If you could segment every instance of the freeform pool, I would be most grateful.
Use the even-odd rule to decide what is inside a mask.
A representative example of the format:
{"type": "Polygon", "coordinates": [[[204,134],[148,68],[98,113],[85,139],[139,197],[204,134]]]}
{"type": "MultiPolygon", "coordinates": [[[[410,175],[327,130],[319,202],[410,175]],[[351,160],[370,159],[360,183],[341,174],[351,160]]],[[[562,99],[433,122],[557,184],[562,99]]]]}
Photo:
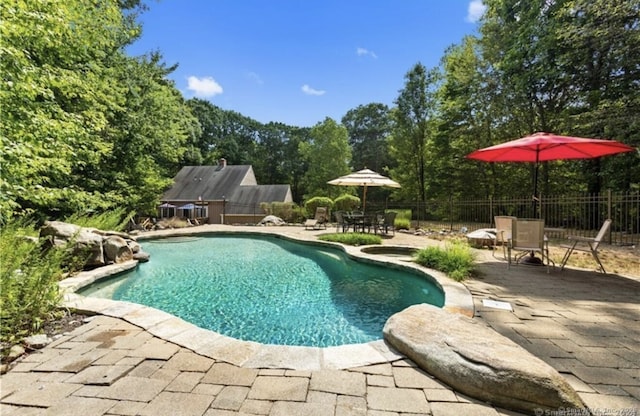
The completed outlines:
{"type": "Polygon", "coordinates": [[[382,329],[389,316],[413,304],[427,302],[441,307],[444,302],[443,291],[425,276],[416,272],[354,261],[339,249],[295,242],[271,236],[218,235],[145,241],[144,249],[151,254],[151,261],[140,265],[133,271],[87,287],[80,291],[82,295],[130,301],[163,310],[201,327],[238,339],[270,344],[323,347],[368,342],[382,338],[382,329]]]}

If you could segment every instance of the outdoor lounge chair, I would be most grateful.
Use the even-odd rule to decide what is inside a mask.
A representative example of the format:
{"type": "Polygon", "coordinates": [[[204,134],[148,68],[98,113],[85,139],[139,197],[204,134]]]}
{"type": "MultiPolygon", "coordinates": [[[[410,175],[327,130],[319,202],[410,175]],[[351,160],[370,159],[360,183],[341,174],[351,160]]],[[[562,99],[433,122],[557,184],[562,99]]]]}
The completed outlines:
{"type": "Polygon", "coordinates": [[[590,252],[604,274],[607,274],[598,256],[598,248],[605,235],[609,229],[612,221],[611,219],[606,219],[602,225],[598,233],[594,238],[575,236],[567,236],[571,243],[569,244],[560,245],[560,247],[567,249],[563,257],[560,270],[563,270],[569,258],[574,251],[590,252]],[[583,245],[578,246],[579,242],[583,245]]]}
{"type": "Polygon", "coordinates": [[[547,273],[549,273],[550,260],[548,250],[548,242],[544,235],[544,220],[532,219],[516,219],[513,223],[512,236],[511,243],[507,245],[508,263],[508,268],[510,268],[512,261],[512,252],[520,252],[513,255],[513,260],[517,264],[525,255],[529,255],[533,256],[536,252],[540,252],[542,257],[542,263],[544,264],[546,259],[547,273]]]}
{"type": "Polygon", "coordinates": [[[327,215],[327,207],[317,207],[315,212],[314,219],[307,219],[305,222],[305,229],[309,229],[311,227],[316,230],[322,227],[326,229],[327,215]]]}
{"type": "Polygon", "coordinates": [[[507,246],[511,243],[512,236],[513,222],[518,218],[511,216],[495,216],[494,218],[496,230],[493,249],[492,254],[495,258],[495,251],[498,244],[502,245],[503,251],[503,256],[506,260],[507,256],[506,254],[507,246]]]}

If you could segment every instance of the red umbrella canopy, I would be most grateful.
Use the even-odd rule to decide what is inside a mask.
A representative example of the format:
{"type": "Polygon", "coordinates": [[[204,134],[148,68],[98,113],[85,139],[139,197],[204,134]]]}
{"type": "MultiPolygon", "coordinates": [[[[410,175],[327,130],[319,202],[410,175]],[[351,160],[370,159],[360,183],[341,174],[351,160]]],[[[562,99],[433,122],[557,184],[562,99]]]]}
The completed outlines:
{"type": "Polygon", "coordinates": [[[466,156],[467,158],[489,162],[539,162],[570,159],[586,159],[626,152],[633,151],[633,148],[617,141],[609,140],[562,136],[551,133],[539,132],[525,137],[475,151],[466,156]]]}

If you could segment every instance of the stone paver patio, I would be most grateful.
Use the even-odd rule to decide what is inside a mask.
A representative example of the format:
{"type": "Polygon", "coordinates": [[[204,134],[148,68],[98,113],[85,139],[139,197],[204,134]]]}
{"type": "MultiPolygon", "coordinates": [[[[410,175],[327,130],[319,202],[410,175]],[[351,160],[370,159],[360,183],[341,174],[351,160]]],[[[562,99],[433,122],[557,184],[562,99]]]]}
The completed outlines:
{"type": "MultiPolygon", "coordinates": [[[[289,350],[287,359],[282,358],[282,348],[264,349],[261,344],[247,343],[239,348],[236,340],[216,334],[203,337],[200,330],[162,312],[130,304],[116,306],[108,303],[93,306],[104,311],[40,351],[28,355],[0,378],[0,415],[11,415],[251,415],[515,415],[519,413],[494,407],[459,394],[421,370],[380,341],[371,345],[330,349],[309,354],[304,348],[289,350]]],[[[640,277],[608,275],[570,269],[548,273],[542,268],[517,266],[507,270],[506,263],[494,258],[486,251],[476,251],[481,277],[465,282],[476,316],[558,370],[578,392],[588,407],[596,414],[640,415],[640,277]],[[483,298],[511,303],[513,312],[484,306],[483,298]]],[[[438,242],[426,238],[396,233],[395,238],[385,239],[384,244],[420,247],[438,242]]],[[[310,231],[300,227],[278,227],[266,230],[311,239],[323,231],[310,231]]],[[[206,226],[197,230],[253,230],[257,227],[206,226]]]]}

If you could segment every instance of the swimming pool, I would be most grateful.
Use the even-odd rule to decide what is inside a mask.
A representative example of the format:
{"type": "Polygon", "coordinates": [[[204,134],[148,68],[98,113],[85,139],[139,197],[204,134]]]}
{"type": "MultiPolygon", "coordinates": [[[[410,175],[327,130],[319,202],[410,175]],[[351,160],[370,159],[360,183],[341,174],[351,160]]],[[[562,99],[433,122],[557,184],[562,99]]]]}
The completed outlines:
{"type": "Polygon", "coordinates": [[[140,265],[132,271],[87,287],[80,291],[82,295],[130,301],[163,310],[201,327],[239,339],[269,344],[323,347],[368,342],[382,338],[382,328],[390,315],[416,303],[430,303],[441,307],[444,302],[444,292],[425,275],[417,272],[354,261],[339,249],[295,242],[271,236],[239,235],[214,235],[151,240],[144,242],[144,249],[151,254],[151,261],[140,265]]]}

